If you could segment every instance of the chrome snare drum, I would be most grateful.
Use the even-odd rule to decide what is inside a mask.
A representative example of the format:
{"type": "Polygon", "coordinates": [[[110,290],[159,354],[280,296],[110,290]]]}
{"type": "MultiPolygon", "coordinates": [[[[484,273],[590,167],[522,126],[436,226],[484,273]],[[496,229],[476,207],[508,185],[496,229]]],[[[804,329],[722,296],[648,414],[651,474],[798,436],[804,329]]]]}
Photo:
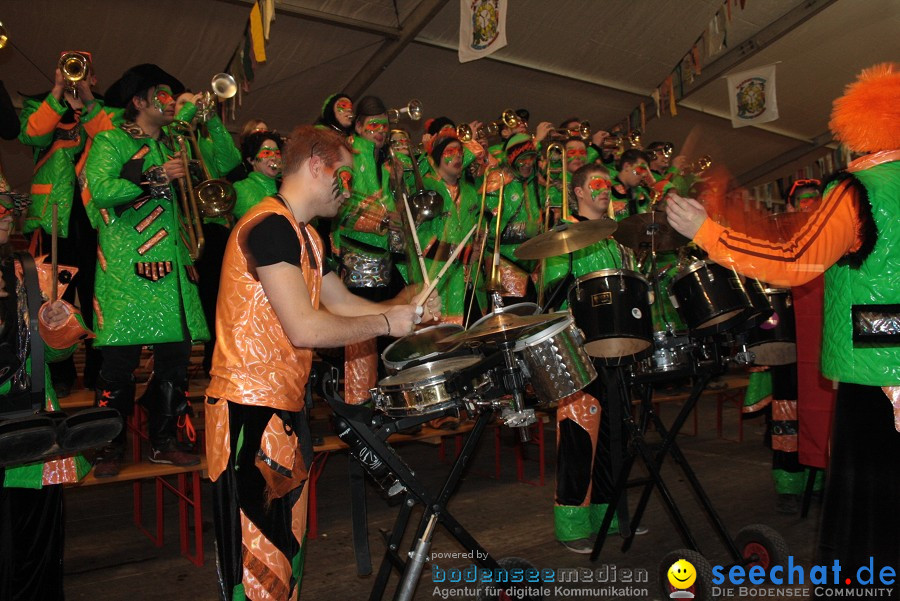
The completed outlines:
{"type": "Polygon", "coordinates": [[[685,270],[674,278],[669,287],[669,294],[674,306],[693,333],[702,335],[719,333],[727,330],[745,320],[747,311],[751,309],[751,302],[743,282],[734,271],[710,261],[697,261],[688,266],[685,270]]]}
{"type": "MultiPolygon", "coordinates": [[[[381,380],[372,392],[376,405],[390,415],[411,416],[426,415],[450,408],[460,407],[464,398],[453,391],[456,386],[448,386],[449,382],[459,377],[458,372],[481,361],[481,357],[469,355],[440,359],[405,369],[381,380]]],[[[488,382],[489,376],[485,374],[469,383],[474,389],[488,382]]]]}
{"type": "Polygon", "coordinates": [[[525,336],[517,340],[514,351],[521,355],[528,368],[529,380],[539,401],[544,404],[560,400],[582,389],[598,376],[590,358],[582,346],[583,336],[570,316],[537,331],[532,330],[525,336]]]}
{"type": "Polygon", "coordinates": [[[598,358],[607,365],[624,365],[642,357],[652,348],[652,326],[650,284],[640,273],[626,270],[605,269],[588,274],[577,279],[568,296],[570,310],[574,316],[575,322],[585,335],[584,351],[589,355],[598,358]]]}

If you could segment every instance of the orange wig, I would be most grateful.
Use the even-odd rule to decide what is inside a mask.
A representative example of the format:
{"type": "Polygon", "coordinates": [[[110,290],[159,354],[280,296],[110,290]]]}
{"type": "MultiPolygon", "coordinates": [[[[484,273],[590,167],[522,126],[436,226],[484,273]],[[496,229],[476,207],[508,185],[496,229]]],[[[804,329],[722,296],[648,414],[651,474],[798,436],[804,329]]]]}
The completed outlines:
{"type": "Polygon", "coordinates": [[[834,101],[829,127],[838,141],[855,152],[873,152],[900,149],[900,63],[882,63],[863,70],[860,74],[857,81],[847,86],[845,94],[834,101]]]}

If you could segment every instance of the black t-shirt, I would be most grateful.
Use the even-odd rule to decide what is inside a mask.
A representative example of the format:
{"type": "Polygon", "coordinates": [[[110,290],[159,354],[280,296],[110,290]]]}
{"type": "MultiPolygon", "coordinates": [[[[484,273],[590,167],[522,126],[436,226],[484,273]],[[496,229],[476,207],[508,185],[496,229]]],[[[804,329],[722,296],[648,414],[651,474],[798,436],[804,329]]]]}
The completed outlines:
{"type": "MultiPolygon", "coordinates": [[[[290,221],[283,215],[273,214],[264,218],[250,230],[247,236],[248,249],[253,256],[256,266],[267,266],[283,262],[300,267],[301,248],[300,242],[290,221]]],[[[316,262],[314,253],[307,252],[314,267],[316,262]]],[[[304,244],[308,245],[312,244],[303,230],[304,244]]],[[[326,264],[323,268],[323,277],[330,271],[326,264]]]]}

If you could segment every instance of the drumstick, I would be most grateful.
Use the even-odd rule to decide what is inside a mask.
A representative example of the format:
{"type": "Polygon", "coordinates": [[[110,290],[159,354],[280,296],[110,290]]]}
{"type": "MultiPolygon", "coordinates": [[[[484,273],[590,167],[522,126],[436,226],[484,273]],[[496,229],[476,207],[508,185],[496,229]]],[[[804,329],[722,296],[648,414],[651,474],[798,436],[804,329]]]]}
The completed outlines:
{"type": "Polygon", "coordinates": [[[402,198],[409,226],[410,231],[417,257],[423,277],[426,286],[430,284],[430,280],[424,260],[419,238],[417,234],[415,222],[409,204],[407,196],[404,194],[402,198]]]}
{"type": "Polygon", "coordinates": [[[421,305],[428,297],[438,284],[449,268],[462,251],[477,228],[477,225],[472,227],[468,233],[453,252],[436,276],[421,293],[414,298],[412,304],[421,305]]]}

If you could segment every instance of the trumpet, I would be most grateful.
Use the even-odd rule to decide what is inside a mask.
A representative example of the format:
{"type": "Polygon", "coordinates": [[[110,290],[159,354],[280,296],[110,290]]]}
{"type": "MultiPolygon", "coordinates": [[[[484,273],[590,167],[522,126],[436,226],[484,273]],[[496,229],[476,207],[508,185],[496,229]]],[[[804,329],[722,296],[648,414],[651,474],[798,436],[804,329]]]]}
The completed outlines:
{"type": "Polygon", "coordinates": [[[402,115],[407,115],[413,121],[417,121],[421,119],[422,115],[422,102],[416,99],[411,99],[407,106],[397,109],[392,108],[388,110],[388,118],[390,123],[398,123],[402,115]]]}
{"type": "Polygon", "coordinates": [[[514,129],[524,124],[518,115],[511,109],[505,109],[502,113],[500,122],[497,122],[498,126],[501,123],[510,129],[514,129]]]}
{"type": "Polygon", "coordinates": [[[712,159],[710,155],[703,155],[693,161],[682,170],[682,175],[691,174],[698,174],[707,171],[712,165],[712,159]]]}
{"type": "Polygon", "coordinates": [[[8,32],[2,22],[0,22],[0,49],[4,48],[7,44],[9,40],[8,32]]]}
{"type": "Polygon", "coordinates": [[[674,147],[673,144],[666,142],[663,146],[656,148],[648,150],[647,153],[651,156],[651,160],[656,158],[658,154],[666,158],[671,158],[674,151],[674,147]]]}
{"type": "Polygon", "coordinates": [[[88,55],[84,53],[76,51],[70,51],[62,54],[58,62],[58,67],[62,74],[66,82],[66,88],[74,92],[75,85],[86,78],[90,70],[90,61],[88,55]]]}
{"type": "Polygon", "coordinates": [[[472,141],[475,138],[483,139],[495,135],[499,134],[499,126],[497,122],[492,122],[483,125],[473,134],[471,127],[465,123],[458,125],[456,129],[457,137],[464,143],[472,141]]]}
{"type": "Polygon", "coordinates": [[[206,122],[211,118],[215,110],[217,100],[223,100],[231,98],[237,94],[237,85],[234,77],[227,73],[222,72],[213,76],[211,80],[211,90],[204,91],[197,103],[197,117],[199,121],[206,122]]]}
{"type": "Polygon", "coordinates": [[[579,124],[578,129],[566,128],[555,128],[550,130],[549,134],[561,134],[567,138],[578,137],[585,141],[590,140],[592,135],[590,124],[588,121],[584,121],[579,124]]]}

